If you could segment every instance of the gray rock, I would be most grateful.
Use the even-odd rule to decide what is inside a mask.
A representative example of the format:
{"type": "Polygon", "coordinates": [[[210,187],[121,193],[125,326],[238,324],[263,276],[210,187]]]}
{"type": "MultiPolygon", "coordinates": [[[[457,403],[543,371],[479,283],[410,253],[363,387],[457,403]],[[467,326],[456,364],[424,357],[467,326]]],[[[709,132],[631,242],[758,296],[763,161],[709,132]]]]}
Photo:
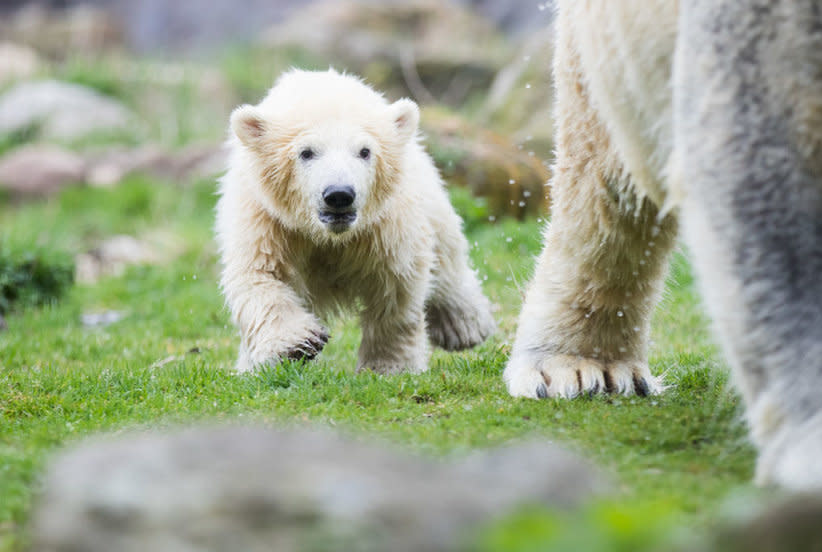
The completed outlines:
{"type": "Polygon", "coordinates": [[[0,157],[0,190],[5,190],[11,198],[17,200],[38,197],[48,197],[73,184],[86,184],[98,187],[114,187],[127,176],[133,174],[144,174],[164,181],[186,183],[201,178],[210,177],[225,169],[226,153],[221,145],[199,144],[169,152],[157,146],[143,146],[131,149],[111,149],[81,154],[57,146],[43,145],[28,145],[17,148],[0,157]]]}
{"type": "Polygon", "coordinates": [[[76,84],[50,80],[22,82],[0,95],[0,134],[22,132],[36,127],[41,137],[48,139],[67,140],[75,140],[96,133],[107,133],[125,130],[134,125],[135,119],[132,113],[121,104],[113,99],[106,97],[91,89],[76,84]]]}
{"type": "Polygon", "coordinates": [[[61,148],[50,146],[24,146],[8,153],[0,159],[0,189],[7,191],[13,199],[49,196],[72,184],[83,182],[85,178],[86,163],[82,156],[61,148]]]}
{"type": "Polygon", "coordinates": [[[244,551],[337,550],[441,550],[453,547],[466,528],[522,504],[547,504],[563,507],[575,505],[606,487],[601,476],[579,458],[546,443],[521,445],[447,462],[421,458],[324,432],[303,430],[279,431],[257,428],[194,429],[171,435],[146,434],[128,439],[87,445],[59,457],[48,472],[33,520],[33,550],[45,552],[240,550],[244,551]]]}
{"type": "Polygon", "coordinates": [[[215,175],[224,170],[227,162],[227,155],[222,145],[208,144],[194,144],[175,151],[168,152],[157,146],[148,145],[132,149],[115,149],[99,152],[89,157],[88,183],[93,186],[104,187],[114,186],[129,174],[139,173],[170,181],[190,181],[215,175]]]}

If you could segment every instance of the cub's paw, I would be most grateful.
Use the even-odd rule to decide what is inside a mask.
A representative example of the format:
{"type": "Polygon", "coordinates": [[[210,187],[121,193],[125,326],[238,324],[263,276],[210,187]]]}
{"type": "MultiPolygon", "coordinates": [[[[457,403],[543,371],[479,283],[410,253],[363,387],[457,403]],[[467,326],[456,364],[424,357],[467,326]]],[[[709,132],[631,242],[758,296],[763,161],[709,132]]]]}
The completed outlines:
{"type": "Polygon", "coordinates": [[[260,332],[241,347],[240,354],[235,369],[240,373],[252,371],[265,364],[276,364],[286,359],[297,360],[301,359],[310,360],[317,356],[322,350],[329,339],[330,335],[327,329],[317,323],[297,325],[291,328],[271,328],[265,333],[260,332]]]}
{"type": "Polygon", "coordinates": [[[426,324],[429,340],[435,345],[447,351],[454,351],[472,348],[486,340],[497,329],[486,300],[477,305],[450,306],[430,304],[426,306],[426,324]]]}
{"type": "Polygon", "coordinates": [[[503,377],[510,394],[515,397],[544,398],[556,397],[565,398],[572,398],[582,394],[594,394],[602,392],[644,396],[660,393],[663,389],[659,379],[651,375],[646,363],[635,361],[620,361],[604,362],[599,360],[572,355],[535,353],[513,354],[505,369],[503,377]]]}
{"type": "Polygon", "coordinates": [[[330,337],[328,330],[321,326],[310,329],[306,336],[295,344],[286,349],[284,353],[278,356],[280,359],[285,358],[293,360],[299,360],[301,359],[310,360],[317,356],[322,350],[330,337]]]}

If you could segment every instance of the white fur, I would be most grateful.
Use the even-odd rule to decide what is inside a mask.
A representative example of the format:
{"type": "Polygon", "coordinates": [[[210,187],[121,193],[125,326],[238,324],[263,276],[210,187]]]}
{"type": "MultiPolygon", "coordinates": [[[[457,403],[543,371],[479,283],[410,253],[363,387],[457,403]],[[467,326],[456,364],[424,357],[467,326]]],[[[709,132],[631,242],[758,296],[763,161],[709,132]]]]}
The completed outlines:
{"type": "Polygon", "coordinates": [[[760,449],[757,480],[797,488],[822,487],[822,401],[819,394],[822,375],[822,244],[822,162],[822,100],[821,19],[815,3],[784,0],[647,0],[558,0],[555,60],[557,155],[552,182],[553,216],[522,311],[517,336],[503,377],[512,396],[569,397],[601,390],[624,393],[655,393],[663,389],[646,366],[649,328],[681,217],[707,306],[745,402],[753,440],[760,449]]]}

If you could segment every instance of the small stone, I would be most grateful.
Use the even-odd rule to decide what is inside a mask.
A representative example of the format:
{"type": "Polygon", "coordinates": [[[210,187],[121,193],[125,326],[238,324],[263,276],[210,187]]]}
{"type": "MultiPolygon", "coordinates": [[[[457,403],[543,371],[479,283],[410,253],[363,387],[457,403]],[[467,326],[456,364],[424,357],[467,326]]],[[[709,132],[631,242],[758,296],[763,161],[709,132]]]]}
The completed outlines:
{"type": "Polygon", "coordinates": [[[119,321],[124,318],[125,314],[123,311],[107,310],[109,311],[93,312],[86,312],[81,315],[81,321],[83,325],[88,328],[103,327],[110,325],[119,321]]]}

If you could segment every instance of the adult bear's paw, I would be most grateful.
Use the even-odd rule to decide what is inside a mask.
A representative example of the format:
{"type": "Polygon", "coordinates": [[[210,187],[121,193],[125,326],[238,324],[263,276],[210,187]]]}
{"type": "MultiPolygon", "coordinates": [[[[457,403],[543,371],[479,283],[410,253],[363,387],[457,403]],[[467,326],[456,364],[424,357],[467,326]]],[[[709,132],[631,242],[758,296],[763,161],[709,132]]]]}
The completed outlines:
{"type": "Polygon", "coordinates": [[[584,394],[608,393],[645,396],[659,393],[664,389],[659,379],[651,374],[646,363],[638,361],[613,361],[609,362],[573,355],[532,352],[514,354],[509,361],[503,376],[509,393],[516,397],[539,398],[572,398],[584,394]]]}

